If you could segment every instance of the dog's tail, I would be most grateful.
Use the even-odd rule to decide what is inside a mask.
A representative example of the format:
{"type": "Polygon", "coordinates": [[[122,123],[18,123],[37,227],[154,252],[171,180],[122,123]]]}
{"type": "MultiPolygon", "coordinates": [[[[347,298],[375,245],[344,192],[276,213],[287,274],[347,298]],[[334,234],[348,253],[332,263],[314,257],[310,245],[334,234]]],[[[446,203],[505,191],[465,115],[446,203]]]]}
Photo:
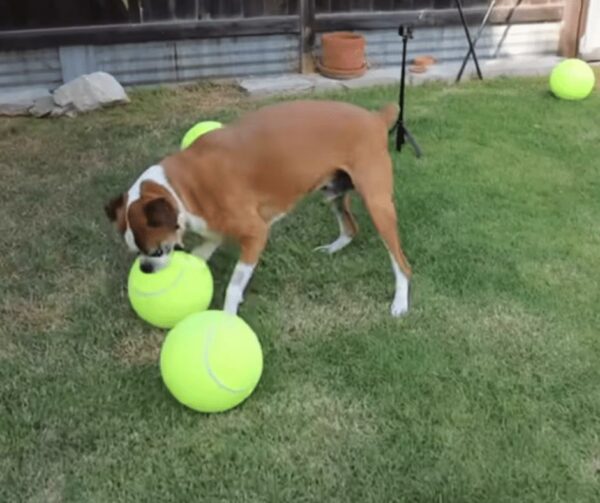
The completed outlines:
{"type": "Polygon", "coordinates": [[[397,123],[399,112],[399,108],[398,104],[394,103],[389,103],[378,111],[377,113],[384,122],[389,130],[397,123]]]}

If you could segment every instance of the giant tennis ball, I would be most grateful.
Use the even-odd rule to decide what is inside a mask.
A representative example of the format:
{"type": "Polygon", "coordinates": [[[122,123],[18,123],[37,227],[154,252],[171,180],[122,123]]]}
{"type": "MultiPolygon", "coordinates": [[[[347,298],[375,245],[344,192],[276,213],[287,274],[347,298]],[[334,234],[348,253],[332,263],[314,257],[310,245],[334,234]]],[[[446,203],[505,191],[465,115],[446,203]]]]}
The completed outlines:
{"type": "Polygon", "coordinates": [[[580,100],[586,98],[593,90],[595,83],[595,75],[589,64],[579,59],[567,59],[558,64],[553,70],[550,77],[550,88],[554,95],[560,98],[568,100],[580,100]]]}
{"type": "Polygon", "coordinates": [[[217,129],[224,127],[220,122],[214,121],[204,121],[196,124],[186,132],[181,142],[181,150],[182,150],[190,146],[198,137],[211,131],[217,129]]]}
{"type": "Polygon", "coordinates": [[[206,310],[211,302],[213,293],[213,281],[211,273],[206,263],[199,258],[181,251],[174,251],[169,265],[159,271],[151,273],[144,273],[140,268],[139,257],[134,263],[130,271],[128,282],[128,294],[130,302],[134,310],[142,319],[155,326],[162,328],[170,328],[190,314],[206,310]]]}
{"type": "Polygon", "coordinates": [[[255,388],[262,374],[263,362],[261,346],[254,332],[241,318],[222,311],[206,311],[190,315],[179,323],[167,334],[161,350],[160,359],[160,370],[165,384],[168,389],[179,402],[197,411],[204,412],[220,412],[233,408],[247,398],[255,388]]]}

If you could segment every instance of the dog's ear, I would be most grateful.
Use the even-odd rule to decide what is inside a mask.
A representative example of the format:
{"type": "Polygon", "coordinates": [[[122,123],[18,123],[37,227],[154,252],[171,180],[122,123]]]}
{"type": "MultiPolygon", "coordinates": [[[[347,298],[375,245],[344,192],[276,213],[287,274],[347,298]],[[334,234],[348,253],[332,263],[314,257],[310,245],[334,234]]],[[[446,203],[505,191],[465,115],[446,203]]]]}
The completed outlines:
{"type": "Polygon", "coordinates": [[[124,203],[124,198],[122,193],[109,201],[104,207],[105,212],[107,216],[111,222],[116,222],[118,214],[118,210],[122,207],[124,203]]]}
{"type": "Polygon", "coordinates": [[[177,220],[177,212],[171,203],[165,198],[160,197],[152,200],[144,205],[144,213],[146,217],[148,225],[151,227],[166,227],[175,229],[178,227],[177,220]]]}
{"type": "Polygon", "coordinates": [[[104,209],[107,216],[110,221],[116,224],[120,231],[124,233],[126,225],[125,218],[125,199],[123,194],[120,195],[112,199],[105,205],[104,209]]]}

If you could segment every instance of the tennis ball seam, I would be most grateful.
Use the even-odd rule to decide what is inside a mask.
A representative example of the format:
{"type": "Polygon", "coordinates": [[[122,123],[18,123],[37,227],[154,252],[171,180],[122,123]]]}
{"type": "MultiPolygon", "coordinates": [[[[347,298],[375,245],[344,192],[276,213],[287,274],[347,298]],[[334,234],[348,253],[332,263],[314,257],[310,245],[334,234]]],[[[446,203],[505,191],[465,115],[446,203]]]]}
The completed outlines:
{"type": "Polygon", "coordinates": [[[159,290],[150,292],[145,292],[135,287],[132,292],[141,297],[149,297],[158,296],[163,294],[175,287],[180,283],[187,268],[187,266],[180,271],[174,281],[169,285],[159,290]]]}
{"type": "Polygon", "coordinates": [[[221,388],[226,391],[233,393],[241,393],[247,390],[249,387],[235,388],[231,388],[221,381],[211,367],[210,362],[210,351],[217,333],[216,327],[213,327],[211,332],[209,336],[208,336],[204,345],[204,350],[203,355],[204,365],[210,378],[221,388]]]}
{"type": "MultiPolygon", "coordinates": [[[[166,286],[159,290],[151,292],[146,292],[141,290],[137,288],[133,288],[133,293],[141,297],[150,297],[162,295],[171,289],[176,288],[183,278],[184,275],[192,265],[187,259],[185,265],[181,269],[175,279],[170,285],[166,286]]],[[[205,267],[207,265],[201,264],[205,267]]]]}

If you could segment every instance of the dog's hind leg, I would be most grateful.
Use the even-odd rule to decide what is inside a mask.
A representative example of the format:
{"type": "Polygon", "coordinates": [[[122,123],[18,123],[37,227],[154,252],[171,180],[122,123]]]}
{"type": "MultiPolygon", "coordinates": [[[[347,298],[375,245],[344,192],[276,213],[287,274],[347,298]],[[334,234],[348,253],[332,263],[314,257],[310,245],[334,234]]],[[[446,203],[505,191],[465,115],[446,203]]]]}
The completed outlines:
{"type": "Polygon", "coordinates": [[[356,187],[363,199],[375,226],[387,247],[390,256],[395,277],[395,293],[391,308],[391,315],[400,316],[406,313],[409,307],[409,283],[412,273],[410,266],[402,250],[397,227],[397,216],[393,201],[393,183],[391,161],[386,152],[386,157],[380,159],[379,163],[370,170],[361,170],[354,178],[356,187]]]}
{"type": "Polygon", "coordinates": [[[358,227],[350,210],[350,194],[346,194],[338,196],[331,201],[331,206],[337,219],[340,230],[340,235],[336,240],[329,244],[317,247],[314,251],[321,251],[332,254],[346,247],[352,240],[358,231],[358,227]]]}
{"type": "Polygon", "coordinates": [[[339,237],[332,243],[315,248],[315,251],[320,251],[332,254],[346,247],[352,240],[358,231],[358,226],[351,212],[350,205],[350,196],[349,192],[353,190],[354,186],[350,177],[345,171],[338,170],[334,175],[331,181],[323,188],[326,198],[331,205],[340,229],[339,237]]]}

